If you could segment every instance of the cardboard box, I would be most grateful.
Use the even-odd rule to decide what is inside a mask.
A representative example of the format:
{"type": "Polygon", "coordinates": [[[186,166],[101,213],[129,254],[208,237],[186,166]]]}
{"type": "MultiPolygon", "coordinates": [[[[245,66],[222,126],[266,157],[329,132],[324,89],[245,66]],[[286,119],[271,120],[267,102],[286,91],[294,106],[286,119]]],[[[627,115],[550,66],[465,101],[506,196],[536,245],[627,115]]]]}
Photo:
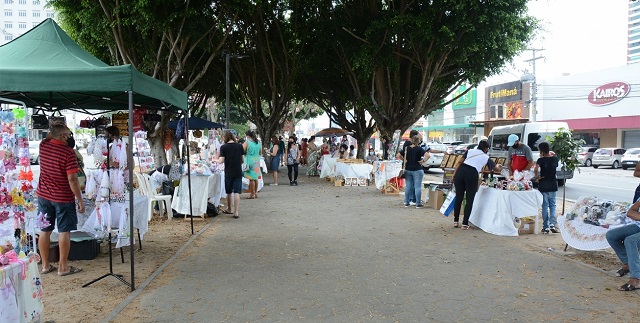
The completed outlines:
{"type": "Polygon", "coordinates": [[[440,190],[429,190],[429,195],[428,206],[437,210],[439,210],[441,207],[444,201],[444,195],[442,191],[440,190]]]}
{"type": "Polygon", "coordinates": [[[535,229],[535,221],[533,220],[525,220],[527,221],[522,221],[519,230],[518,228],[518,233],[519,235],[528,234],[533,234],[535,229]]]}
{"type": "Polygon", "coordinates": [[[335,184],[335,186],[344,186],[344,180],[340,178],[336,178],[334,182],[335,184]]]}

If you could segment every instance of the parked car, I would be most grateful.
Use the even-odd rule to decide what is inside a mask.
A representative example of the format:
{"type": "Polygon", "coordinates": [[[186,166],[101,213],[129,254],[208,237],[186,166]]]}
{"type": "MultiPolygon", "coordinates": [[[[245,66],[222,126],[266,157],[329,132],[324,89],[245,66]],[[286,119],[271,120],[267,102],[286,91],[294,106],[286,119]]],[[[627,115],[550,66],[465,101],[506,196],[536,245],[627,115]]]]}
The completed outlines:
{"type": "Polygon", "coordinates": [[[592,160],[594,152],[597,150],[597,147],[580,147],[577,158],[580,163],[585,166],[590,167],[592,166],[592,160]]]}
{"type": "Polygon", "coordinates": [[[29,141],[29,152],[31,164],[39,164],[39,149],[40,141],[29,141]]]}
{"type": "Polygon", "coordinates": [[[464,154],[467,150],[475,148],[477,145],[477,143],[472,143],[468,144],[463,144],[459,145],[454,148],[454,154],[458,154],[460,155],[464,154]]]}
{"type": "Polygon", "coordinates": [[[456,146],[457,146],[464,143],[461,141],[452,141],[448,142],[443,142],[442,144],[447,146],[447,148],[446,150],[448,154],[453,154],[456,146]]]}
{"type": "Polygon", "coordinates": [[[640,159],[640,148],[631,148],[627,150],[626,150],[621,159],[621,167],[625,170],[628,168],[632,167],[636,167],[640,159]]]}
{"type": "MultiPolygon", "coordinates": [[[[444,155],[444,153],[430,153],[430,157],[426,164],[422,164],[424,172],[430,168],[438,168],[440,165],[443,159],[444,155]]],[[[443,144],[428,144],[428,145],[431,149],[441,151],[445,151],[447,150],[447,146],[443,144]]]]}
{"type": "Polygon", "coordinates": [[[597,169],[600,166],[610,166],[614,169],[620,167],[622,157],[626,150],[626,149],[617,147],[619,148],[601,148],[596,150],[593,155],[592,162],[592,166],[597,169]]]}

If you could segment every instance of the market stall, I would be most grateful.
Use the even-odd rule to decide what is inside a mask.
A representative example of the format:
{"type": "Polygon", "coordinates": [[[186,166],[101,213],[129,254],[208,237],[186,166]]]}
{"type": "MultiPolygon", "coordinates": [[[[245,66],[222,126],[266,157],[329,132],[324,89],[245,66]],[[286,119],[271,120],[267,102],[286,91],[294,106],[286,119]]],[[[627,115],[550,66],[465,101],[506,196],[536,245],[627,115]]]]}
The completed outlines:
{"type": "Polygon", "coordinates": [[[402,160],[390,160],[388,161],[377,161],[373,163],[374,176],[376,188],[385,192],[399,192],[401,186],[398,179],[399,174],[402,169],[402,160]]]}
{"type": "Polygon", "coordinates": [[[43,303],[42,305],[43,289],[39,272],[37,257],[19,257],[16,253],[4,255],[7,264],[2,265],[2,259],[0,259],[0,298],[0,322],[31,322],[42,321],[43,303]]]}
{"type": "Polygon", "coordinates": [[[557,218],[558,224],[563,240],[571,247],[579,250],[592,251],[606,249],[610,247],[606,239],[606,232],[611,229],[633,223],[635,220],[628,218],[626,214],[631,204],[626,202],[620,202],[604,199],[599,199],[595,197],[583,196],[576,200],[574,204],[564,215],[557,218]]]}
{"type": "Polygon", "coordinates": [[[371,174],[373,167],[371,164],[363,163],[346,163],[338,161],[335,164],[335,176],[341,176],[344,178],[364,178],[369,179],[371,178],[371,174]]]}
{"type": "Polygon", "coordinates": [[[322,156],[321,165],[322,165],[320,173],[320,178],[332,177],[336,177],[335,170],[335,166],[337,159],[337,158],[330,157],[330,155],[324,155],[322,156]]]}
{"type": "MultiPolygon", "coordinates": [[[[128,110],[128,133],[133,134],[134,106],[150,111],[185,112],[188,107],[187,94],[139,72],[132,65],[109,66],[84,50],[77,44],[51,19],[46,19],[27,33],[0,47],[0,97],[22,101],[29,107],[48,112],[67,110],[102,113],[111,111],[128,110]]],[[[129,286],[135,290],[135,265],[133,248],[134,210],[134,191],[130,180],[125,189],[128,196],[129,228],[131,268],[129,286]]],[[[134,165],[131,149],[126,152],[127,165],[134,165]]],[[[128,147],[134,147],[133,136],[128,136],[128,147]]],[[[133,167],[128,168],[128,178],[133,178],[133,167]]]]}
{"type": "Polygon", "coordinates": [[[539,207],[542,203],[542,196],[540,192],[536,190],[520,191],[514,191],[491,188],[485,186],[481,186],[475,197],[472,210],[469,221],[486,232],[497,235],[510,236],[518,236],[518,228],[515,223],[515,218],[530,217],[536,217],[535,231],[537,232],[538,228],[538,223],[537,216],[539,207]]]}

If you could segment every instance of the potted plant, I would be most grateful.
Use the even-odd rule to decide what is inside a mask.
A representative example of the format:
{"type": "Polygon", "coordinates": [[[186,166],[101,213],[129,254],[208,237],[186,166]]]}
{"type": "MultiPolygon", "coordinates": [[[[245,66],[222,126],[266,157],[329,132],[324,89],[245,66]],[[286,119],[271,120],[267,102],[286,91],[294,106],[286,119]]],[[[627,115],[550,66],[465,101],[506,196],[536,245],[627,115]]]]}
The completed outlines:
{"type": "MultiPolygon", "coordinates": [[[[571,130],[563,128],[561,128],[551,137],[546,137],[550,145],[550,150],[554,152],[560,163],[563,171],[573,171],[577,170],[580,171],[579,167],[580,163],[577,158],[577,154],[580,146],[584,145],[584,141],[581,139],[575,140],[572,135],[571,130]]],[[[566,189],[566,182],[563,186],[563,194],[562,215],[565,211],[566,189]]]]}

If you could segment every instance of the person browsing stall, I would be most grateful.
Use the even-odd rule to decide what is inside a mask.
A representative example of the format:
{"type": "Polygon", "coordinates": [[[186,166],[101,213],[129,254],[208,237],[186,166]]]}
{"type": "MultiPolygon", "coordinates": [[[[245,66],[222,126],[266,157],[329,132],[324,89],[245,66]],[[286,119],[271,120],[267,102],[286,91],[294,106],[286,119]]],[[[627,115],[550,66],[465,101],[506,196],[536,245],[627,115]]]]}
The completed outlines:
{"type": "Polygon", "coordinates": [[[283,150],[280,150],[279,139],[275,136],[271,136],[271,145],[270,149],[265,148],[265,153],[272,157],[270,165],[271,170],[273,174],[274,183],[270,184],[272,186],[278,186],[278,174],[280,162],[281,158],[283,154],[283,150]]]}
{"type": "Polygon", "coordinates": [[[261,176],[260,163],[260,154],[262,145],[258,140],[255,131],[249,130],[246,133],[246,139],[242,146],[245,151],[244,161],[249,166],[248,170],[244,172],[244,176],[249,179],[249,191],[250,195],[248,199],[258,198],[257,192],[258,188],[258,180],[261,176]]]}
{"type": "Polygon", "coordinates": [[[426,160],[430,158],[429,153],[419,146],[421,141],[420,136],[417,135],[412,138],[412,144],[401,152],[401,157],[406,157],[405,170],[405,189],[404,206],[408,207],[411,201],[415,201],[417,203],[416,208],[420,208],[424,207],[421,203],[422,181],[424,173],[420,164],[422,160],[426,160]]]}
{"type": "Polygon", "coordinates": [[[222,212],[226,214],[233,214],[233,218],[239,218],[239,209],[240,195],[242,192],[242,180],[243,174],[241,165],[243,162],[244,149],[242,145],[236,142],[233,134],[229,131],[224,133],[223,139],[225,143],[220,148],[220,156],[218,159],[217,163],[224,163],[225,169],[225,189],[227,193],[227,209],[222,212]]]}
{"type": "Polygon", "coordinates": [[[534,163],[531,148],[521,143],[519,136],[515,134],[511,134],[508,138],[507,146],[509,147],[507,155],[506,162],[509,166],[510,173],[513,174],[516,170],[521,172],[525,170],[530,170],[534,163]]]}
{"type": "Polygon", "coordinates": [[[378,161],[378,157],[375,154],[375,152],[373,148],[369,148],[369,150],[367,156],[365,156],[365,162],[372,164],[377,161],[378,161]]]}
{"type": "Polygon", "coordinates": [[[627,211],[627,216],[636,222],[608,230],[606,234],[606,239],[617,255],[623,266],[616,272],[616,276],[621,277],[630,274],[629,281],[618,288],[621,291],[632,291],[640,289],[640,255],[639,251],[640,245],[640,201],[636,201],[627,211]]]}
{"type": "Polygon", "coordinates": [[[538,191],[543,195],[542,210],[543,225],[542,234],[549,234],[549,232],[557,233],[561,232],[557,229],[556,214],[556,193],[558,189],[556,174],[556,169],[559,163],[558,158],[550,154],[550,145],[546,142],[542,142],[538,146],[541,156],[536,162],[535,169],[535,176],[538,182],[538,191]]]}
{"type": "Polygon", "coordinates": [[[469,219],[474,201],[475,196],[477,192],[479,184],[479,175],[486,164],[490,171],[501,171],[502,167],[494,163],[487,154],[490,146],[487,140],[483,140],[478,143],[476,148],[467,150],[464,154],[462,159],[457,165],[453,175],[453,179],[456,195],[454,207],[454,227],[459,227],[459,218],[463,200],[466,193],[466,201],[462,226],[464,230],[469,229],[469,219]]]}
{"type": "Polygon", "coordinates": [[[75,144],[72,134],[67,125],[52,125],[49,135],[42,141],[39,148],[40,156],[40,176],[37,189],[38,201],[38,212],[45,214],[47,220],[51,225],[41,230],[38,243],[42,261],[42,274],[51,273],[57,269],[49,263],[50,236],[56,224],[59,232],[59,262],[58,275],[65,276],[79,272],[83,269],[68,265],[68,256],[70,248],[70,232],[77,229],[78,218],[76,211],[76,200],[77,202],[77,212],[84,213],[85,207],[82,198],[80,186],[77,175],[79,167],[75,153],[72,148],[75,144]]]}

